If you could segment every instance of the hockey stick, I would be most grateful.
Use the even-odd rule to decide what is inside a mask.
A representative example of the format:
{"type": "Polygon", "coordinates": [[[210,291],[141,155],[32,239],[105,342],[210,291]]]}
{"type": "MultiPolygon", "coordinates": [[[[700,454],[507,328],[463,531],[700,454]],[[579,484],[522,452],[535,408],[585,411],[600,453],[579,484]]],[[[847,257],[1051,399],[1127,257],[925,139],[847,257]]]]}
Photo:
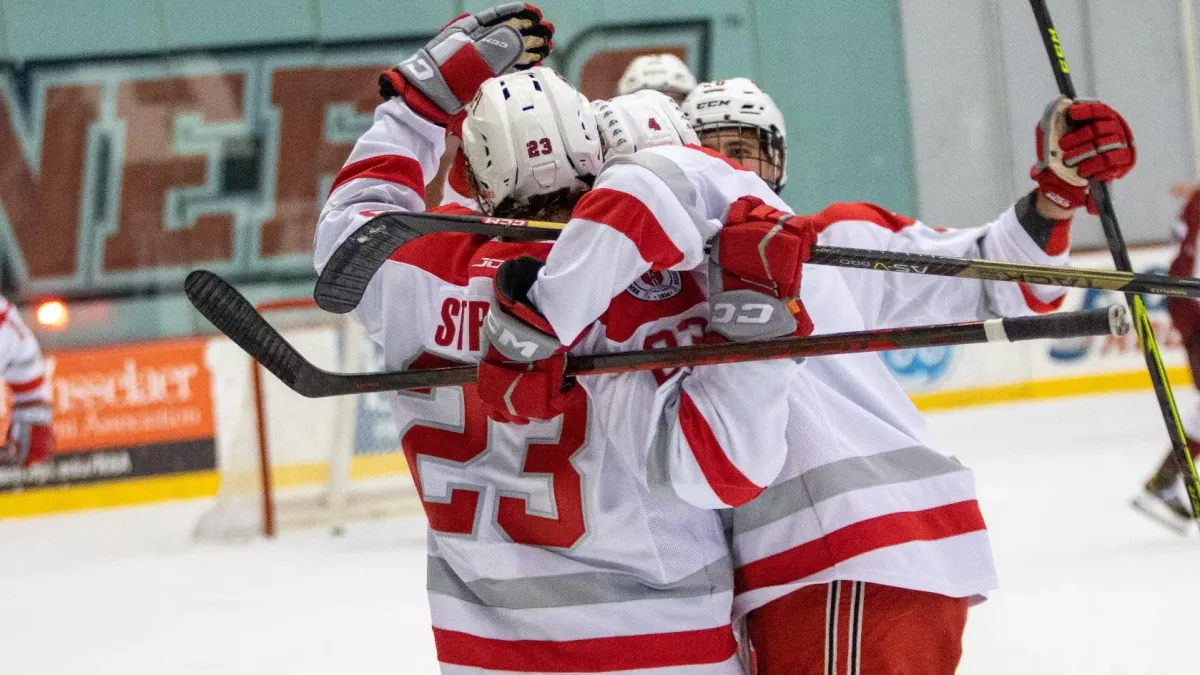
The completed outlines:
{"type": "MultiPolygon", "coordinates": [[[[424,232],[452,231],[530,241],[555,239],[563,227],[560,223],[425,213],[395,212],[378,216],[365,224],[336,249],[320,275],[313,295],[321,309],[335,313],[348,313],[358,305],[373,275],[400,246],[424,232]]],[[[1146,293],[1200,298],[1200,279],[1182,278],[1122,271],[1077,269],[1066,267],[836,247],[814,246],[808,264],[987,280],[1146,293]]]]}
{"type": "MultiPolygon", "coordinates": [[[[1200,475],[1190,454],[1176,405],[1150,319],[1142,298],[1129,289],[1125,289],[1132,316],[1172,447],[1172,453],[1184,480],[1194,518],[1200,521],[1200,475]]],[[[1029,0],[1061,94],[1071,99],[1077,98],[1067,61],[1051,19],[1045,0],[1029,0]]],[[[1125,242],[1119,227],[1108,187],[1104,182],[1092,181],[1090,185],[1091,193],[1096,202],[1106,239],[1117,270],[1129,273],[1133,269],[1125,242]]]]}
{"type": "MultiPolygon", "coordinates": [[[[879,351],[905,348],[1114,334],[1121,335],[1129,330],[1125,308],[1115,306],[1105,309],[1038,317],[1025,317],[922,327],[878,330],[800,338],[782,338],[751,343],[701,345],[613,354],[568,357],[567,372],[571,375],[589,375],[771,359],[879,351]]],[[[252,304],[221,278],[208,271],[193,271],[184,282],[188,301],[221,331],[295,392],[310,398],[417,388],[470,384],[475,381],[476,367],[472,365],[425,370],[348,374],[326,372],[308,361],[256,311],[252,304]]]]}

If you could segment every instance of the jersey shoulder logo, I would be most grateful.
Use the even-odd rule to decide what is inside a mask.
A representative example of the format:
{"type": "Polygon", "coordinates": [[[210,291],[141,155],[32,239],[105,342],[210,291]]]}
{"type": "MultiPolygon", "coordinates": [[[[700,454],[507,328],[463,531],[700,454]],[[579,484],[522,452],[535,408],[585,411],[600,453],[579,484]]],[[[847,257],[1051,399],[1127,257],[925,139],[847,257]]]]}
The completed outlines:
{"type": "Polygon", "coordinates": [[[679,272],[669,271],[651,271],[643,275],[627,288],[627,293],[640,300],[653,302],[669,299],[679,294],[682,289],[682,280],[679,272]]]}

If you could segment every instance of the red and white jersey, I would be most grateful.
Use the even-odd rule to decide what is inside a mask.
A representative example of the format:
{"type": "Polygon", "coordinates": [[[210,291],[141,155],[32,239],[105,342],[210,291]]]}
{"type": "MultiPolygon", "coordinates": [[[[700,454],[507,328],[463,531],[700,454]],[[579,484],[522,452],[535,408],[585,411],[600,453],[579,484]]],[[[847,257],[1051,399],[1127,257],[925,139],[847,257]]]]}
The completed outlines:
{"type": "MultiPolygon", "coordinates": [[[[877,354],[811,358],[791,381],[784,466],[765,494],[732,512],[732,542],[737,567],[737,615],[805,585],[847,578],[963,597],[980,595],[996,585],[992,556],[969,468],[931,447],[921,417],[877,354]]],[[[650,271],[691,269],[704,258],[704,244],[737,197],[750,193],[780,208],[787,208],[756,178],[720,157],[689,148],[658,148],[639,153],[621,167],[606,167],[559,238],[531,294],[562,340],[571,340],[636,276],[650,271]],[[666,185],[677,198],[665,198],[657,188],[666,185]]],[[[1063,291],[977,281],[808,266],[801,294],[819,334],[928,322],[948,322],[1051,310],[1061,303],[1063,291]]],[[[971,230],[940,232],[870,205],[840,204],[814,216],[822,244],[1050,263],[1065,261],[1066,225],[1046,222],[1038,244],[1011,209],[994,222],[971,230]]],[[[752,416],[741,424],[762,423],[752,416]]]]}
{"type": "MultiPolygon", "coordinates": [[[[428,585],[435,638],[443,672],[632,672],[716,674],[742,673],[731,626],[733,570],[723,526],[715,511],[688,505],[678,494],[715,506],[743,503],[759,493],[783,465],[777,460],[769,476],[758,472],[772,461],[721,450],[721,443],[738,448],[779,447],[786,432],[786,380],[776,367],[758,363],[659,373],[582,378],[567,413],[553,420],[520,426],[488,421],[472,385],[389,395],[407,460],[423,498],[430,523],[428,585]],[[685,422],[672,428],[654,458],[645,456],[655,403],[665,397],[658,382],[671,381],[672,402],[685,422]],[[727,425],[746,418],[757,408],[769,423],[760,426],[727,425]],[[738,382],[755,384],[745,396],[735,390],[738,382]]],[[[442,233],[423,236],[402,246],[374,278],[354,315],[383,348],[388,369],[478,362],[487,348],[481,331],[493,304],[492,277],[502,261],[521,254],[546,255],[551,245],[508,243],[465,234],[442,233]]],[[[441,133],[395,100],[379,106],[374,127],[361,139],[335,183],[317,232],[317,268],[349,233],[381,211],[420,208],[422,177],[435,170],[441,133]]],[[[574,353],[616,351],[689,343],[702,332],[707,305],[700,280],[691,275],[669,272],[647,275],[613,298],[608,312],[574,348],[574,353]]]]}
{"type": "MultiPolygon", "coordinates": [[[[972,471],[933,447],[923,420],[877,354],[856,354],[810,359],[790,394],[789,455],[776,483],[757,500],[733,511],[732,538],[737,570],[735,610],[740,615],[803,586],[838,580],[865,581],[959,597],[981,596],[997,584],[986,528],[976,501],[972,471]]],[[[1051,311],[1061,304],[1066,289],[862,270],[841,269],[842,287],[811,275],[806,267],[803,295],[819,333],[964,321],[1051,311]],[[852,302],[858,316],[836,308],[852,302]]],[[[836,204],[811,217],[822,245],[1061,265],[1066,264],[1067,247],[1054,238],[1040,246],[1011,208],[993,222],[977,228],[940,231],[869,204],[836,204]]],[[[1062,225],[1045,222],[1032,224],[1061,229],[1062,225]]]]}
{"type": "Polygon", "coordinates": [[[23,322],[15,307],[4,298],[0,296],[0,378],[7,386],[11,395],[10,404],[13,408],[41,406],[49,408],[51,398],[50,383],[39,347],[33,335],[23,322]]]}
{"type": "MultiPolygon", "coordinates": [[[[1197,277],[1197,262],[1200,245],[1200,189],[1193,192],[1181,213],[1175,231],[1176,237],[1179,241],[1179,250],[1168,271],[1171,276],[1184,277],[1197,277]]],[[[1190,298],[1167,298],[1167,307],[1175,327],[1187,341],[1195,340],[1200,333],[1200,301],[1190,298]]]]}

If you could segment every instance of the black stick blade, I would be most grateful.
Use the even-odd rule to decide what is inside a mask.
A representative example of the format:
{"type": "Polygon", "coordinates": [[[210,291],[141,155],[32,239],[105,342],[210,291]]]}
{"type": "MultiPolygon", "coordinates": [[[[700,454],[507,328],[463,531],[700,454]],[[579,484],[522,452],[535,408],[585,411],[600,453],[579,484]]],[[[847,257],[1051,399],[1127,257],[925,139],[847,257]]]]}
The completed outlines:
{"type": "Polygon", "coordinates": [[[336,249],[321,272],[314,290],[314,298],[319,307],[326,311],[337,314],[348,313],[358,306],[373,276],[402,245],[423,235],[439,232],[456,232],[523,241],[540,241],[557,238],[559,230],[527,226],[528,221],[433,213],[389,212],[377,216],[361,226],[336,249]]]}
{"type": "Polygon", "coordinates": [[[190,272],[184,283],[185,293],[192,305],[219,330],[289,387],[306,396],[311,395],[304,391],[306,370],[316,368],[305,360],[293,346],[261,316],[251,303],[234,288],[214,273],[204,270],[190,272]]]}
{"type": "Polygon", "coordinates": [[[337,314],[346,314],[353,310],[360,302],[373,276],[396,250],[421,234],[416,228],[400,219],[387,214],[368,221],[343,242],[334,252],[322,271],[314,289],[314,298],[320,309],[337,314]]]}

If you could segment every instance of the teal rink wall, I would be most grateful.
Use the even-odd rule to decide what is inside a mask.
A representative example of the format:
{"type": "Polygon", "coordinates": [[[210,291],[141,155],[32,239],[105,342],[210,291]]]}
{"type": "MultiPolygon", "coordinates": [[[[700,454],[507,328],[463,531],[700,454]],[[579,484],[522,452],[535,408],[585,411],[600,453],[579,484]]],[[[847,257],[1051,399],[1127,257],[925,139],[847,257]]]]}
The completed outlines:
{"type": "MultiPolygon", "coordinates": [[[[231,277],[255,299],[307,293],[313,280],[303,243],[311,237],[312,215],[338,164],[328,158],[303,190],[285,194],[286,172],[298,170],[280,138],[279,72],[303,68],[327,71],[312,87],[325,91],[355,77],[356,94],[305,113],[322,115],[323,141],[349,143],[368,121],[372,72],[403,57],[457,12],[481,9],[489,3],[384,0],[0,0],[0,92],[8,128],[0,131],[0,177],[14,185],[44,188],[35,200],[30,189],[0,191],[0,291],[25,302],[52,295],[103,309],[77,312],[79,331],[44,338],[52,345],[183,334],[202,328],[178,293],[187,270],[207,266],[231,277]],[[228,245],[217,246],[198,233],[231,228],[228,245]],[[74,137],[54,126],[79,117],[74,137]],[[78,171],[76,181],[46,173],[78,171]],[[50,94],[69,85],[72,96],[50,94]]],[[[867,199],[910,214],[918,207],[899,3],[892,0],[821,2],[802,0],[647,2],[643,0],[547,0],[539,5],[558,28],[553,65],[576,82],[599,51],[682,46],[691,67],[703,78],[751,76],[773,95],[789,120],[789,183],[784,196],[798,210],[815,210],[832,201],[867,199]]]]}

